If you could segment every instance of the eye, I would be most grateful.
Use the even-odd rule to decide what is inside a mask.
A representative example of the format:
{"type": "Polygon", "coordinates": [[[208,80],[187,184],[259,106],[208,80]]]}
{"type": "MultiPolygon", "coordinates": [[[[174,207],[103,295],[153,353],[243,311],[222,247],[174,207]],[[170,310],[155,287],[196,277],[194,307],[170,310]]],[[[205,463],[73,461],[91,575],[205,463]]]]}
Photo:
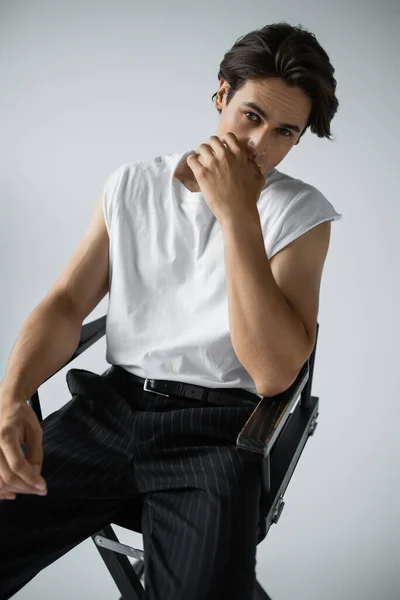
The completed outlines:
{"type": "MultiPolygon", "coordinates": [[[[279,131],[282,136],[287,137],[291,137],[293,136],[293,132],[287,129],[283,128],[278,128],[277,131],[279,131]]],[[[248,111],[243,113],[246,117],[249,120],[253,122],[255,121],[254,119],[248,117],[248,115],[251,115],[256,118],[256,122],[261,122],[261,121],[260,117],[256,114],[248,111]]]]}
{"type": "Polygon", "coordinates": [[[246,116],[246,118],[249,120],[254,122],[255,121],[247,116],[248,115],[250,115],[255,116],[259,123],[260,121],[261,123],[260,117],[254,113],[252,112],[244,112],[246,113],[242,113],[246,116]]]}
{"type": "Polygon", "coordinates": [[[291,137],[293,134],[293,132],[287,129],[281,128],[279,128],[278,131],[283,132],[281,131],[286,132],[287,132],[288,135],[287,135],[284,133],[281,134],[284,135],[284,137],[291,137]]]}

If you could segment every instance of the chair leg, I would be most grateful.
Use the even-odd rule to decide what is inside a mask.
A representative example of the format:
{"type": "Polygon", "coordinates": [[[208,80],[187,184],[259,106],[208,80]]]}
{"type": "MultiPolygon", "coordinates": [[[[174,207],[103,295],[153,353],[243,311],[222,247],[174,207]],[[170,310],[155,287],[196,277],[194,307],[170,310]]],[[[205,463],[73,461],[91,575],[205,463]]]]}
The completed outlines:
{"type": "MultiPolygon", "coordinates": [[[[143,578],[142,577],[144,573],[144,560],[140,559],[133,565],[133,567],[136,573],[139,578],[143,578]]],[[[122,596],[117,600],[125,600],[122,596]]]]}
{"type": "MultiPolygon", "coordinates": [[[[139,559],[133,566],[127,557],[118,553],[100,547],[94,542],[109,571],[122,595],[119,600],[143,600],[144,596],[144,589],[140,579],[143,575],[144,571],[144,561],[139,559]]],[[[107,526],[92,536],[93,541],[98,534],[116,542],[119,541],[111,526],[107,526]]],[[[257,580],[253,597],[253,600],[272,600],[262,587],[257,580]]]]}
{"type": "MultiPolygon", "coordinates": [[[[135,568],[126,556],[111,550],[105,549],[97,545],[94,538],[99,535],[117,542],[119,541],[110,525],[96,532],[92,537],[96,547],[122,595],[122,600],[143,600],[144,596],[144,589],[135,568]]],[[[138,571],[140,571],[141,565],[138,565],[138,571]]]]}
{"type": "Polygon", "coordinates": [[[256,583],[255,592],[253,596],[253,600],[271,600],[270,596],[266,593],[257,580],[256,583]]]}
{"type": "Polygon", "coordinates": [[[145,565],[143,559],[139,559],[133,566],[134,569],[136,573],[140,580],[144,575],[145,565]]]}

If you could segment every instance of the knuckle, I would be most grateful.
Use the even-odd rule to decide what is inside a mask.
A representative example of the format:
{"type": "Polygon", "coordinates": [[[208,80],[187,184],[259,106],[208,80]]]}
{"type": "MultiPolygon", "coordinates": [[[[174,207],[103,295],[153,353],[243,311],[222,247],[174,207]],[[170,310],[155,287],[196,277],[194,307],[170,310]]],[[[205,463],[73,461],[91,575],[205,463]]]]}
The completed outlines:
{"type": "Polygon", "coordinates": [[[11,459],[10,464],[10,468],[14,474],[15,474],[23,469],[24,463],[22,459],[18,457],[11,459]]]}
{"type": "Polygon", "coordinates": [[[0,427],[0,440],[7,443],[8,442],[10,441],[12,433],[11,430],[12,429],[8,426],[2,426],[4,427],[0,427]]]}
{"type": "Polygon", "coordinates": [[[21,493],[32,492],[32,490],[29,485],[24,482],[19,478],[16,476],[11,476],[8,481],[8,482],[6,486],[6,490],[9,491],[16,493],[16,492],[21,493]]]}
{"type": "Polygon", "coordinates": [[[12,486],[13,484],[14,477],[10,474],[6,474],[3,478],[3,484],[2,489],[6,489],[12,486]]]}

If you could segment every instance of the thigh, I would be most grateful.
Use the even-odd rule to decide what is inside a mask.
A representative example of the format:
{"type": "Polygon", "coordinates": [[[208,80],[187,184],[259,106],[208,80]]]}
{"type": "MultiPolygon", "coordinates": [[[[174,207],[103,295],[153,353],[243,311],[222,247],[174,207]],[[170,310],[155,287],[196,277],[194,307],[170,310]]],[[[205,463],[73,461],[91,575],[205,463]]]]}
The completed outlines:
{"type": "Polygon", "coordinates": [[[41,570],[101,528],[111,522],[125,501],[135,495],[131,474],[132,468],[131,442],[129,434],[130,409],[121,396],[115,394],[103,377],[90,372],[78,370],[67,374],[68,385],[73,398],[59,410],[51,414],[42,422],[43,436],[43,463],[42,474],[47,483],[47,497],[19,494],[14,501],[0,500],[0,526],[2,541],[0,548],[0,600],[13,594],[41,570]]]}
{"type": "Polygon", "coordinates": [[[116,392],[112,384],[106,376],[79,369],[72,369],[67,374],[67,382],[72,399],[59,410],[47,417],[43,422],[43,445],[44,457],[42,475],[47,482],[48,495],[86,499],[111,499],[122,500],[136,493],[132,475],[133,453],[133,442],[131,432],[135,414],[129,399],[116,392]]]}
{"type": "Polygon", "coordinates": [[[146,563],[146,599],[151,600],[181,600],[189,598],[193,600],[252,600],[256,578],[256,551],[259,522],[260,484],[260,461],[233,446],[210,447],[203,447],[198,456],[182,457],[181,489],[172,487],[168,490],[150,492],[144,496],[143,523],[143,535],[146,563]]]}

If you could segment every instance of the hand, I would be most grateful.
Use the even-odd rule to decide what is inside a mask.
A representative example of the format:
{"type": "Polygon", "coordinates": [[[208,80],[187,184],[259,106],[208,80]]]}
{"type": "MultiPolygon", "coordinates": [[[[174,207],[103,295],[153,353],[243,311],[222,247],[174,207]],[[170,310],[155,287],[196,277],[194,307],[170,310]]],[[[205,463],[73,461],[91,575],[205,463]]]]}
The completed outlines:
{"type": "Polygon", "coordinates": [[[40,490],[35,487],[38,483],[46,485],[44,479],[39,475],[42,465],[43,458],[42,441],[42,429],[35,413],[27,403],[3,393],[0,388],[0,500],[6,498],[14,499],[16,493],[29,494],[39,494],[40,490]],[[28,448],[26,459],[21,448],[21,444],[26,444],[28,448]],[[33,465],[38,465],[38,471],[34,469],[33,465]]]}
{"type": "Polygon", "coordinates": [[[196,154],[191,154],[187,157],[186,161],[193,173],[210,209],[218,220],[222,223],[224,219],[228,219],[232,217],[241,217],[257,210],[256,205],[265,181],[265,177],[255,161],[253,151],[241,147],[235,133],[229,132],[218,136],[211,136],[206,144],[201,144],[196,150],[196,154]]]}

